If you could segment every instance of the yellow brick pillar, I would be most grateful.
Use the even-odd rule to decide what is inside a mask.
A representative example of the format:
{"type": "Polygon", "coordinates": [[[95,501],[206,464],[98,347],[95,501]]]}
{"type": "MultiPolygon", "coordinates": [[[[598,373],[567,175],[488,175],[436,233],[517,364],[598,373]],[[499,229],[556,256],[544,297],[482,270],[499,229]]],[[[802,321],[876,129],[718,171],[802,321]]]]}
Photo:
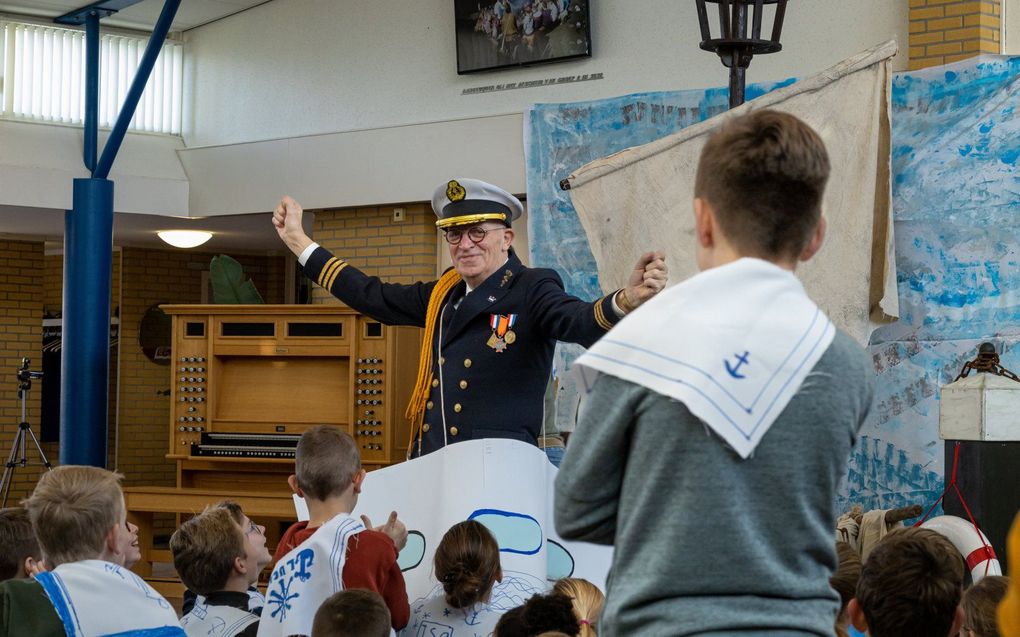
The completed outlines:
{"type": "Polygon", "coordinates": [[[909,0],[909,65],[911,70],[946,64],[985,53],[1001,53],[1002,0],[965,1],[957,0],[909,0]]]}

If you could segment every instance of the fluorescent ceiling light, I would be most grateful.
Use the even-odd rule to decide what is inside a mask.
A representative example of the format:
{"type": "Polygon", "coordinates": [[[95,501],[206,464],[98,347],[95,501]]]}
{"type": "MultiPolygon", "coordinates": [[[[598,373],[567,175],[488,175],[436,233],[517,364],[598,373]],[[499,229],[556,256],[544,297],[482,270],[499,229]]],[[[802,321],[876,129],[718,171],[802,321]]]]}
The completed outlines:
{"type": "Polygon", "coordinates": [[[212,232],[192,230],[168,230],[156,232],[160,239],[174,247],[183,248],[193,248],[201,245],[207,242],[212,236],[212,232]]]}

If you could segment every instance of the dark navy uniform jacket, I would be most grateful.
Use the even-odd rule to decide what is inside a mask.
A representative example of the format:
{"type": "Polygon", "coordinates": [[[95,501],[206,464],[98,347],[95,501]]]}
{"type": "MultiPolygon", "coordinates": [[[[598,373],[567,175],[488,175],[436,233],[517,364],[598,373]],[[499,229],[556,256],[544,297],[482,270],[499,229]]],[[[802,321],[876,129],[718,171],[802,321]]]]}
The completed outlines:
{"type": "MultiPolygon", "coordinates": [[[[567,294],[559,276],[554,270],[525,267],[511,248],[508,262],[468,295],[463,280],[450,291],[440,313],[433,344],[433,384],[424,417],[420,454],[430,453],[449,443],[481,438],[511,438],[535,444],[543,421],[543,398],[551,371],[554,346],[557,340],[590,346],[619,320],[612,306],[612,294],[590,303],[567,294]],[[502,352],[490,346],[493,317],[515,315],[511,338],[504,337],[502,352]]],[[[348,306],[385,324],[424,327],[430,296],[437,283],[391,284],[365,274],[320,247],[313,252],[302,270],[348,306]]],[[[413,455],[419,455],[419,444],[414,444],[413,455]]]]}

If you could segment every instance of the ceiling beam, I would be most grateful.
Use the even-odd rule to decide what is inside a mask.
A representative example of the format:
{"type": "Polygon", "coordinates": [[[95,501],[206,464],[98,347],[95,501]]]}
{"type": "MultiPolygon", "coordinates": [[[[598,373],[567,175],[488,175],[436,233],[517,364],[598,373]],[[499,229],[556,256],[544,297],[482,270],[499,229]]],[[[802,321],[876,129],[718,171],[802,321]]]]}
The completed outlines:
{"type": "Polygon", "coordinates": [[[67,25],[80,25],[84,24],[88,15],[93,12],[97,13],[100,19],[107,17],[123,9],[142,2],[144,0],[100,0],[87,5],[64,14],[54,19],[55,23],[67,25]]]}

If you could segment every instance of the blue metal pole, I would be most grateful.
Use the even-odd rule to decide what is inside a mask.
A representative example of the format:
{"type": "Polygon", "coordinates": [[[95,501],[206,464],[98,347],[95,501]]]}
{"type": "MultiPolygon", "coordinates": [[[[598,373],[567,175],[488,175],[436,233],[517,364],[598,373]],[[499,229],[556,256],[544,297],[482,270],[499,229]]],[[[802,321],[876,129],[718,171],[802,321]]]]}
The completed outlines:
{"type": "Polygon", "coordinates": [[[60,438],[60,463],[105,467],[107,458],[109,343],[112,250],[113,246],[113,182],[105,179],[78,178],[73,183],[73,209],[65,213],[65,229],[60,438]]]}
{"type": "Polygon", "coordinates": [[[173,20],[181,0],[167,0],[151,35],[137,72],[120,111],[117,120],[104,148],[98,164],[93,172],[93,177],[103,179],[108,176],[130,122],[134,115],[136,108],[173,20]]]}
{"type": "Polygon", "coordinates": [[[99,90],[99,78],[100,74],[99,63],[100,56],[99,41],[99,25],[100,17],[98,11],[90,11],[86,17],[86,75],[85,98],[84,139],[84,151],[83,158],[86,167],[90,172],[96,169],[98,143],[97,138],[99,90]]]}

